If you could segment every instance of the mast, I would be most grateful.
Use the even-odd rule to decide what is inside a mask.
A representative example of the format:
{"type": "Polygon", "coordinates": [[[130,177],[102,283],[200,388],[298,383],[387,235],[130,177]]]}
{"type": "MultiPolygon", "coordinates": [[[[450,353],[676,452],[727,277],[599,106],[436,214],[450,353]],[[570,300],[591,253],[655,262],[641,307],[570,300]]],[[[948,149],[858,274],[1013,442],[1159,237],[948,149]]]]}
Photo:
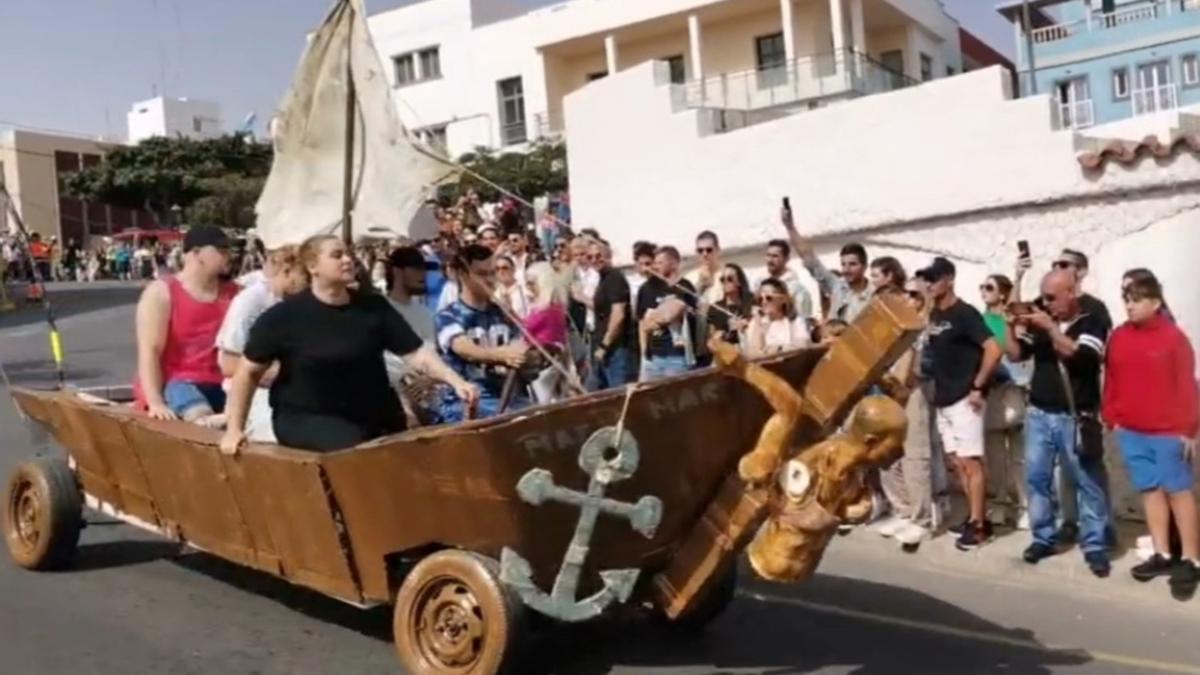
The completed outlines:
{"type": "Polygon", "coordinates": [[[345,125],[344,167],[342,237],[345,244],[349,247],[353,245],[352,222],[353,196],[353,174],[356,116],[356,91],[353,74],[352,60],[353,48],[353,21],[348,28],[350,39],[347,40],[346,70],[347,86],[345,125]]]}

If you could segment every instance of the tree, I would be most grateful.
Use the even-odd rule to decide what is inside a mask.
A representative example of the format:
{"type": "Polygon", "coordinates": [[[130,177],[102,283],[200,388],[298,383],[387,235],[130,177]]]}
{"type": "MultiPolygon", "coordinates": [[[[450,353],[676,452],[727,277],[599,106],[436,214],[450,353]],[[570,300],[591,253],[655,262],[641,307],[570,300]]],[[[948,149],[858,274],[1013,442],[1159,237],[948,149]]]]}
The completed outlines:
{"type": "Polygon", "coordinates": [[[248,219],[245,205],[256,201],[271,165],[272,151],[270,146],[253,142],[240,135],[231,135],[216,139],[199,141],[180,138],[152,138],[133,146],[116,148],[107,154],[102,162],[71,175],[66,182],[67,191],[72,197],[149,211],[161,224],[176,204],[185,210],[202,201],[203,222],[229,227],[246,227],[253,224],[252,209],[248,219]]]}
{"type": "Polygon", "coordinates": [[[527,153],[507,153],[497,154],[488,148],[478,148],[476,152],[463,155],[458,162],[470,171],[463,173],[457,185],[451,186],[449,194],[443,195],[452,198],[475,189],[485,201],[500,200],[501,194],[499,190],[471,174],[475,173],[528,201],[548,193],[564,190],[568,187],[566,144],[541,141],[534,143],[527,153]]]}

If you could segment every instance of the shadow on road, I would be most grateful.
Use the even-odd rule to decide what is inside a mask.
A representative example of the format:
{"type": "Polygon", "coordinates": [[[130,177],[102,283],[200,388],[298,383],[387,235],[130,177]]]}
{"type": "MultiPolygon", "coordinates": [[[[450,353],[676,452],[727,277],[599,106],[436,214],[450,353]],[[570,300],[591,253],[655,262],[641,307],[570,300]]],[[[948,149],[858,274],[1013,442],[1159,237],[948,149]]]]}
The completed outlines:
{"type": "MultiPolygon", "coordinates": [[[[1057,667],[1082,665],[1092,661],[1087,653],[1042,647],[1030,630],[1003,627],[946,602],[912,589],[828,575],[819,575],[803,587],[781,587],[752,584],[757,592],[766,589],[779,593],[762,599],[739,598],[706,632],[690,635],[647,620],[604,620],[578,625],[553,625],[528,642],[520,672],[530,675],[604,675],[617,668],[637,672],[651,668],[696,668],[717,674],[745,668],[767,675],[791,675],[833,667],[861,674],[908,672],[931,673],[1005,672],[1050,673],[1057,667]],[[885,618],[881,622],[838,612],[838,607],[873,604],[885,618]]],[[[257,571],[240,567],[201,552],[171,558],[173,564],[272,600],[315,619],[388,643],[392,642],[392,610],[387,606],[364,611],[257,571]]],[[[81,564],[90,569],[172,556],[177,547],[170,543],[128,542],[99,545],[82,557],[81,564]]]]}
{"type": "MultiPolygon", "coordinates": [[[[179,554],[180,546],[171,542],[142,540],[144,541],[127,541],[105,542],[80,546],[75,559],[68,572],[82,572],[103,570],[112,568],[132,566],[167,558],[179,554]]],[[[89,523],[90,527],[104,524],[89,523]]]]}
{"type": "MultiPolygon", "coordinates": [[[[87,312],[135,303],[141,290],[141,284],[125,282],[121,283],[105,282],[92,285],[86,284],[71,284],[67,285],[51,284],[48,288],[48,297],[59,319],[87,312]]],[[[21,302],[25,294],[24,285],[9,285],[9,293],[17,305],[15,310],[8,312],[0,312],[0,331],[45,321],[45,314],[40,304],[21,302]]]]}

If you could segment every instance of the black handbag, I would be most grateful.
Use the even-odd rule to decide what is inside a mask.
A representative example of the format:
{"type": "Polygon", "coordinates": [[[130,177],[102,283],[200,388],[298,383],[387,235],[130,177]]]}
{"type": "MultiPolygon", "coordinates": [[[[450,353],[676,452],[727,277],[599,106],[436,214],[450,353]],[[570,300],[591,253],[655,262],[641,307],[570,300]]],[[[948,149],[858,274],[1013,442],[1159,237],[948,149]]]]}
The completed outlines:
{"type": "Polygon", "coordinates": [[[1057,363],[1065,393],[1070,414],[1075,422],[1076,430],[1076,438],[1075,451],[1082,463],[1087,464],[1103,461],[1104,453],[1104,427],[1097,413],[1079,413],[1076,408],[1071,381],[1064,363],[1059,359],[1057,363]]]}

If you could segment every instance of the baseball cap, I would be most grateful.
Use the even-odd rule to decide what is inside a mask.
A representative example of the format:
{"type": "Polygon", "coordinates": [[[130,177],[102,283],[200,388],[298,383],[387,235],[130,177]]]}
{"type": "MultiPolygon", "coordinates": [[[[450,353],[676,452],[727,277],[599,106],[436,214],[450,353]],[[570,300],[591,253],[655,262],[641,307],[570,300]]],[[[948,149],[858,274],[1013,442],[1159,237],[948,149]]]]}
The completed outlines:
{"type": "Polygon", "coordinates": [[[954,264],[945,257],[935,257],[930,265],[916,272],[916,276],[924,279],[929,282],[935,282],[944,278],[956,276],[956,268],[954,264]]]}
{"type": "Polygon", "coordinates": [[[189,229],[183,239],[183,252],[187,253],[193,250],[209,246],[227,251],[230,247],[229,237],[220,228],[210,225],[196,225],[189,229]]]}
{"type": "Polygon", "coordinates": [[[394,250],[390,255],[388,259],[389,268],[402,269],[406,268],[426,270],[435,269],[439,267],[436,262],[428,261],[418,248],[412,247],[401,247],[394,250]]]}

